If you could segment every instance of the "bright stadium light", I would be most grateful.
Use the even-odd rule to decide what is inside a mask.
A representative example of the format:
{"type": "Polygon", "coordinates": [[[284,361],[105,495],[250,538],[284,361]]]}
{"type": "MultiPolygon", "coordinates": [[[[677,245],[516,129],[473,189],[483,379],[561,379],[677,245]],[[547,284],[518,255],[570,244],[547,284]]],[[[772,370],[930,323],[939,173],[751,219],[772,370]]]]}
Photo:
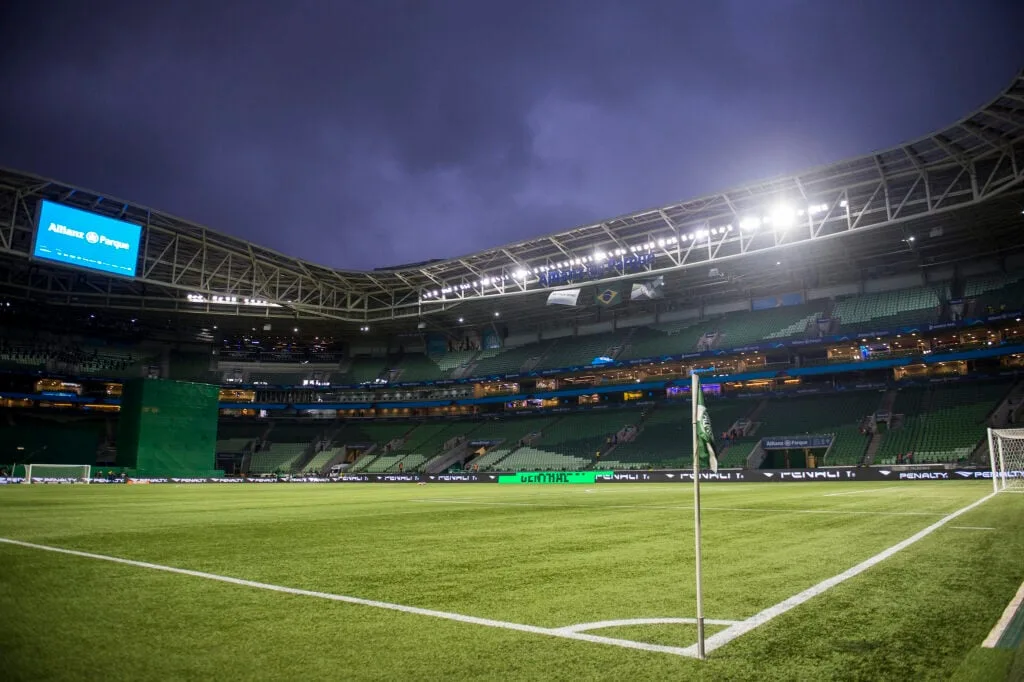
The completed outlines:
{"type": "Polygon", "coordinates": [[[525,280],[529,274],[528,270],[520,269],[515,272],[515,278],[519,280],[525,280]]]}
{"type": "Polygon", "coordinates": [[[778,230],[784,230],[792,227],[795,223],[796,215],[792,208],[783,204],[775,207],[771,215],[771,220],[774,227],[778,230]]]}
{"type": "Polygon", "coordinates": [[[744,218],[740,222],[740,227],[742,230],[749,231],[756,230],[761,224],[761,218],[754,216],[749,216],[744,218]]]}

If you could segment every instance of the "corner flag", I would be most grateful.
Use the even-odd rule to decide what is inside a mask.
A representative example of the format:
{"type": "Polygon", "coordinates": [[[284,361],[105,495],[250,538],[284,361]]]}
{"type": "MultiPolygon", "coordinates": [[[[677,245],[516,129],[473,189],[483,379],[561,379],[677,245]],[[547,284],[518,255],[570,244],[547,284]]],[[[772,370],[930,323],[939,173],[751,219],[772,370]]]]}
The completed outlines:
{"type": "Polygon", "coordinates": [[[703,394],[700,385],[700,376],[694,373],[692,382],[693,398],[693,419],[696,426],[696,445],[700,466],[709,469],[717,474],[718,468],[717,454],[714,448],[714,433],[707,409],[704,404],[703,394]]]}

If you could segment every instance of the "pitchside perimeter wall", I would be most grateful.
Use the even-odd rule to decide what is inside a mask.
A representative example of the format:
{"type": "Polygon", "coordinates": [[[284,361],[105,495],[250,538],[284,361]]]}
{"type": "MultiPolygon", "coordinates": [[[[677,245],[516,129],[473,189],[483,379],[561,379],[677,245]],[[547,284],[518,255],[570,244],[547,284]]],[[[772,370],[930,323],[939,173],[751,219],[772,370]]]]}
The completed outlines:
{"type": "MultiPolygon", "coordinates": [[[[168,483],[259,484],[294,483],[472,483],[476,484],[512,482],[523,484],[581,484],[634,483],[692,484],[692,472],[688,470],[662,470],[658,471],[581,472],[563,473],[551,472],[422,474],[358,474],[341,477],[236,478],[191,476],[130,476],[126,481],[95,479],[94,483],[162,484],[168,483]]],[[[705,472],[700,474],[701,480],[712,484],[731,483],[853,482],[968,480],[992,480],[992,471],[984,469],[949,469],[937,466],[924,466],[906,470],[867,468],[767,470],[705,472]]],[[[1024,479],[1024,470],[1007,471],[1008,476],[1015,479],[1024,479]]],[[[16,473],[16,478],[0,479],[0,484],[21,482],[16,473]]],[[[41,482],[72,482],[54,480],[41,482]]]]}
{"type": "Polygon", "coordinates": [[[117,466],[133,470],[138,477],[216,477],[223,474],[214,469],[218,412],[218,386],[158,379],[136,379],[124,382],[120,413],[117,449],[117,466]]]}

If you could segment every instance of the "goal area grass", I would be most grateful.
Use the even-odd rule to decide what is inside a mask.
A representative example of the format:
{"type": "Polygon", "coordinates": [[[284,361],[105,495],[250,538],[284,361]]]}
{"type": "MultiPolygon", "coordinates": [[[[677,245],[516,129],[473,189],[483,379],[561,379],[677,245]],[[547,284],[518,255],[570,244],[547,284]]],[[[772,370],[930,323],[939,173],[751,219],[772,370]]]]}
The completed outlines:
{"type": "Polygon", "coordinates": [[[1014,649],[980,649],[1024,579],[1024,495],[991,495],[991,482],[916,481],[900,483],[833,483],[711,484],[702,486],[704,597],[709,636],[719,642],[704,662],[687,655],[696,640],[692,492],[690,485],[494,486],[479,484],[337,484],[89,486],[3,486],[0,492],[0,670],[11,680],[320,679],[704,679],[759,680],[1009,679],[1024,668],[1024,655],[1014,649]]]}

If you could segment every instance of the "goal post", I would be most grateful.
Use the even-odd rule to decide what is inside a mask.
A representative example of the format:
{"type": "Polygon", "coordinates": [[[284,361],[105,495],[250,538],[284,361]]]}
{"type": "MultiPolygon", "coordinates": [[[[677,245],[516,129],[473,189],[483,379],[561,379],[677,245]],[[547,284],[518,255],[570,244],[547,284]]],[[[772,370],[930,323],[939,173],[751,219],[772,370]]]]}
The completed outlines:
{"type": "Polygon", "coordinates": [[[993,482],[994,492],[1024,492],[1024,428],[1002,429],[996,429],[988,428],[988,434],[989,456],[993,482]]]}
{"type": "Polygon", "coordinates": [[[91,479],[91,465],[55,464],[25,464],[25,477],[24,482],[30,484],[35,482],[42,483],[57,483],[72,482],[89,483],[91,479]]]}

